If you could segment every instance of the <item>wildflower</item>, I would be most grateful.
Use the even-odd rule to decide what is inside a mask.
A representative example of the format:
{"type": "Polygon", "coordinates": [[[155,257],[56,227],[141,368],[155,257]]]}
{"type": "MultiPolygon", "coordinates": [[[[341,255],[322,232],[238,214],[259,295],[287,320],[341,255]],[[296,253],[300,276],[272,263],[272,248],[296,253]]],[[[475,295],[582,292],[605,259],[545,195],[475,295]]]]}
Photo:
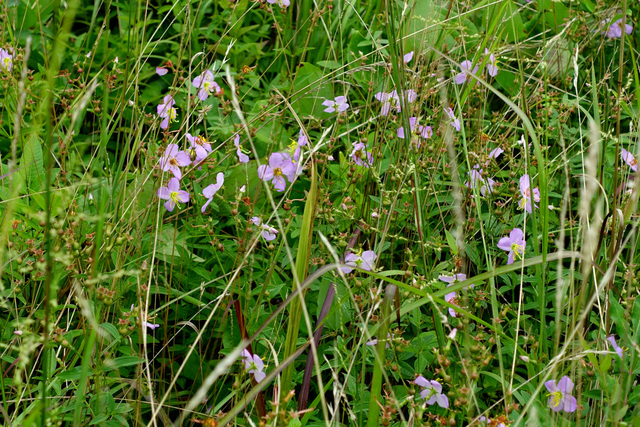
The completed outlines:
{"type": "Polygon", "coordinates": [[[522,230],[518,228],[514,228],[510,233],[509,237],[504,237],[500,239],[497,246],[502,250],[509,251],[507,264],[511,264],[517,259],[521,259],[526,247],[526,242],[524,238],[524,234],[522,230]]]}
{"type": "Polygon", "coordinates": [[[477,64],[474,68],[472,61],[466,60],[460,64],[461,73],[460,73],[455,76],[454,80],[456,84],[464,84],[467,80],[467,79],[471,74],[475,75],[478,71],[479,67],[477,64]],[[473,71],[472,69],[473,66],[473,71]]]}
{"type": "Polygon", "coordinates": [[[418,376],[414,381],[415,384],[423,388],[420,394],[421,396],[426,402],[429,405],[436,403],[441,407],[447,409],[449,405],[448,399],[446,395],[442,393],[442,385],[438,381],[432,380],[427,380],[422,376],[418,376]]]}
{"type": "Polygon", "coordinates": [[[181,179],[182,177],[181,167],[187,166],[191,164],[190,156],[185,152],[179,150],[178,144],[169,144],[166,149],[164,156],[160,158],[160,167],[164,172],[171,171],[177,179],[181,179]]]}
{"type": "Polygon", "coordinates": [[[606,336],[606,340],[611,344],[611,346],[618,356],[621,358],[623,357],[623,349],[617,345],[617,343],[614,335],[613,334],[606,336]]]}
{"type": "MultiPolygon", "coordinates": [[[[420,145],[420,138],[425,139],[429,139],[433,133],[431,127],[427,126],[419,125],[416,117],[410,117],[409,120],[410,126],[411,142],[415,144],[419,149],[420,145]]],[[[397,132],[397,136],[400,138],[406,138],[404,130],[404,127],[400,127],[397,132]]]]}
{"type": "Polygon", "coordinates": [[[242,148],[240,145],[240,138],[239,134],[235,134],[234,139],[234,144],[237,149],[236,152],[240,162],[243,163],[248,163],[249,159],[248,155],[247,155],[242,152],[242,148]]]}
{"type": "Polygon", "coordinates": [[[274,188],[280,192],[284,191],[286,186],[285,176],[291,183],[295,179],[296,167],[288,154],[284,153],[272,153],[269,159],[269,165],[261,165],[258,169],[258,177],[264,181],[273,181],[274,188]]]}
{"type": "Polygon", "coordinates": [[[156,73],[161,76],[163,76],[167,74],[169,70],[165,67],[157,67],[156,69],[156,73]]]}
{"type": "Polygon", "coordinates": [[[556,380],[552,380],[545,382],[545,386],[550,393],[549,394],[550,398],[548,402],[549,407],[554,411],[557,412],[564,410],[566,412],[574,412],[577,408],[577,399],[570,394],[574,385],[570,378],[564,375],[556,385],[556,380]]]}
{"type": "MultiPolygon", "coordinates": [[[[458,294],[454,291],[445,295],[444,300],[445,298],[445,301],[453,305],[458,306],[457,295],[458,294]]],[[[457,317],[456,311],[453,308],[449,307],[448,309],[449,315],[453,317],[457,317]]]]}
{"type": "Polygon", "coordinates": [[[212,200],[214,196],[217,192],[222,186],[224,182],[224,172],[219,172],[216,177],[216,184],[211,184],[204,188],[202,191],[203,196],[208,199],[201,209],[202,214],[206,209],[206,208],[212,200]]]}
{"type": "Polygon", "coordinates": [[[153,324],[149,322],[145,321],[142,321],[142,325],[147,327],[153,330],[154,330],[160,326],[160,324],[153,324]]]}
{"type": "Polygon", "coordinates": [[[485,48],[485,55],[489,55],[489,59],[487,64],[486,67],[487,71],[490,76],[494,77],[498,74],[497,60],[494,54],[492,52],[490,55],[489,50],[485,48]]]}
{"type": "Polygon", "coordinates": [[[370,271],[373,269],[374,263],[377,258],[375,251],[368,250],[359,255],[355,253],[349,253],[345,258],[345,264],[352,267],[341,267],[342,272],[346,274],[350,273],[355,268],[359,268],[363,270],[370,271]]]}
{"type": "Polygon", "coordinates": [[[480,187],[480,192],[482,196],[493,193],[495,184],[496,184],[496,181],[491,178],[486,178],[488,179],[484,180],[484,184],[480,187]]]}
{"type": "Polygon", "coordinates": [[[261,358],[257,355],[253,355],[246,349],[244,349],[241,354],[242,360],[245,365],[245,369],[248,373],[252,373],[256,382],[258,383],[262,381],[267,375],[263,372],[265,366],[261,358]]]}
{"type": "Polygon", "coordinates": [[[261,219],[258,217],[252,217],[250,221],[256,226],[260,226],[262,230],[261,234],[263,238],[267,241],[271,241],[277,238],[278,231],[274,228],[262,223],[261,219]]]}
{"type": "Polygon", "coordinates": [[[462,130],[461,129],[460,121],[456,118],[451,108],[445,108],[444,110],[451,120],[450,124],[458,131],[462,130]]]}
{"type": "Polygon", "coordinates": [[[417,98],[417,94],[414,89],[409,89],[403,94],[398,94],[396,90],[393,90],[391,93],[379,92],[373,96],[382,103],[381,114],[383,116],[387,116],[393,107],[399,114],[402,110],[402,106],[404,105],[404,96],[401,97],[400,95],[406,95],[407,101],[412,104],[417,98]]]}
{"type": "Polygon", "coordinates": [[[272,4],[276,4],[283,9],[287,8],[290,4],[290,0],[267,0],[268,3],[272,4]]]}
{"type": "Polygon", "coordinates": [[[168,183],[167,187],[162,187],[158,190],[157,194],[160,199],[167,200],[164,205],[168,211],[172,212],[175,207],[178,203],[188,203],[190,196],[188,192],[180,189],[180,181],[176,178],[171,178],[168,183]]]}
{"type": "MultiPolygon", "coordinates": [[[[533,191],[533,202],[540,202],[540,197],[539,188],[534,188],[531,192],[530,185],[530,179],[528,174],[526,174],[521,177],[519,182],[521,194],[522,198],[519,203],[519,209],[525,209],[528,213],[532,213],[532,193],[533,191]]],[[[533,205],[537,208],[539,206],[533,205]]]]}
{"type": "Polygon", "coordinates": [[[621,152],[623,161],[635,172],[637,171],[638,163],[638,162],[634,155],[630,152],[622,148],[621,152]]]}
{"type": "Polygon", "coordinates": [[[163,119],[160,125],[161,129],[167,129],[171,122],[177,121],[177,110],[173,107],[175,103],[174,99],[171,95],[167,95],[163,98],[163,102],[157,106],[157,113],[159,117],[163,119]]]}
{"type": "MultiPolygon", "coordinates": [[[[387,333],[387,339],[385,345],[385,349],[391,348],[390,347],[389,341],[395,338],[395,334],[389,333],[387,333]]],[[[378,339],[373,339],[373,340],[366,342],[365,345],[370,346],[374,346],[378,344],[378,339]]]]}
{"type": "MultiPolygon", "coordinates": [[[[621,26],[623,19],[621,18],[611,24],[606,30],[601,33],[610,39],[622,37],[623,30],[621,26]]],[[[625,22],[624,32],[628,35],[632,34],[633,30],[633,25],[625,22]]],[[[611,21],[608,19],[602,22],[602,24],[607,24],[611,21]]],[[[628,19],[627,22],[631,22],[628,19]]]]}
{"type": "Polygon", "coordinates": [[[354,161],[357,165],[367,167],[371,166],[373,163],[373,156],[371,152],[366,150],[367,146],[361,142],[357,142],[359,143],[354,144],[352,154],[351,152],[350,156],[354,161]]]}
{"type": "Polygon", "coordinates": [[[456,328],[452,328],[451,332],[448,334],[448,338],[452,340],[456,340],[455,339],[457,335],[458,329],[456,328]]]}
{"type": "MultiPolygon", "coordinates": [[[[452,276],[447,276],[443,275],[439,276],[439,280],[449,284],[448,286],[450,286],[453,284],[467,280],[466,274],[462,273],[457,273],[459,274],[455,274],[452,276]]],[[[470,287],[474,289],[475,284],[471,284],[470,287]]],[[[467,287],[463,288],[467,290],[467,287]]]]}
{"type": "Polygon", "coordinates": [[[479,184],[484,184],[484,179],[482,176],[483,169],[480,169],[478,165],[476,165],[472,170],[467,172],[469,179],[464,185],[468,188],[473,188],[471,189],[477,188],[479,184]]]}
{"type": "Polygon", "coordinates": [[[497,159],[504,151],[502,148],[498,147],[494,149],[489,153],[489,158],[492,158],[497,159]]]}
{"type": "Polygon", "coordinates": [[[411,51],[403,56],[403,60],[404,64],[407,64],[413,59],[414,55],[414,51],[411,51]]]}
{"type": "Polygon", "coordinates": [[[190,144],[191,144],[190,151],[195,154],[194,161],[195,164],[199,163],[205,159],[212,150],[210,143],[202,136],[193,136],[187,132],[186,137],[190,144]]]}
{"type": "Polygon", "coordinates": [[[342,112],[346,111],[349,107],[346,96],[338,96],[334,100],[330,100],[326,99],[321,105],[328,107],[324,111],[329,113],[336,112],[342,112]]]}
{"type": "Polygon", "coordinates": [[[481,422],[485,423],[488,425],[496,427],[506,427],[506,425],[502,422],[498,422],[497,420],[493,420],[493,421],[489,418],[484,416],[480,416],[478,420],[481,422]]]}
{"type": "Polygon", "coordinates": [[[292,153],[294,162],[298,162],[300,154],[301,150],[301,147],[308,145],[308,138],[302,129],[300,129],[298,139],[298,141],[292,143],[292,153]]]}
{"type": "Polygon", "coordinates": [[[222,91],[220,87],[214,80],[213,74],[210,70],[206,70],[203,74],[195,78],[192,83],[194,87],[199,88],[198,94],[198,98],[202,101],[204,101],[211,95],[212,91],[216,94],[218,94],[222,91]]]}
{"type": "Polygon", "coordinates": [[[7,50],[0,48],[0,69],[1,69],[7,72],[11,72],[13,64],[13,57],[7,50]]]}

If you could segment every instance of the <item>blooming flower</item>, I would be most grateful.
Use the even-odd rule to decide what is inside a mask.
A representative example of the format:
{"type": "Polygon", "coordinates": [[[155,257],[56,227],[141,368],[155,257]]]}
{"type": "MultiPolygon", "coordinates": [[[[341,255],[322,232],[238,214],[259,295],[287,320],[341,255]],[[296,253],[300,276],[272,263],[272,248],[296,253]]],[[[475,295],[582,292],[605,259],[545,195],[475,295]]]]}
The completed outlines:
{"type": "Polygon", "coordinates": [[[451,120],[450,124],[458,131],[462,130],[461,129],[461,125],[459,119],[456,118],[452,109],[453,108],[444,108],[445,113],[446,113],[451,120]]]}
{"type": "Polygon", "coordinates": [[[414,55],[414,51],[411,51],[403,56],[403,60],[404,64],[407,64],[413,59],[414,55]]]}
{"type": "Polygon", "coordinates": [[[258,177],[264,181],[273,181],[274,188],[280,192],[284,191],[286,186],[285,176],[291,183],[295,179],[296,167],[291,158],[287,153],[272,153],[269,159],[269,165],[261,165],[258,169],[258,177]]]}
{"type": "Polygon", "coordinates": [[[177,179],[181,179],[182,173],[180,168],[191,164],[190,156],[185,152],[179,150],[178,144],[169,144],[166,149],[164,156],[160,158],[160,167],[164,172],[171,171],[177,179]]]}
{"type": "MultiPolygon", "coordinates": [[[[420,146],[420,139],[429,139],[433,133],[431,127],[427,126],[419,125],[416,117],[409,118],[410,128],[411,129],[410,134],[411,141],[418,149],[420,146]]],[[[406,138],[405,134],[404,127],[400,127],[397,132],[397,136],[400,138],[406,138]]]]}
{"type": "Polygon", "coordinates": [[[577,399],[570,394],[574,385],[570,378],[564,375],[557,384],[555,380],[552,380],[545,382],[545,386],[549,392],[549,396],[548,405],[553,411],[558,412],[563,410],[566,412],[574,412],[577,408],[577,399]]]}
{"type": "Polygon", "coordinates": [[[277,4],[279,7],[284,8],[288,7],[290,4],[290,0],[267,0],[268,3],[273,4],[277,4]]]}
{"type": "Polygon", "coordinates": [[[446,395],[442,393],[442,385],[438,381],[432,380],[427,380],[422,376],[418,376],[414,381],[415,384],[423,388],[420,394],[421,396],[426,402],[429,405],[436,403],[441,407],[447,409],[449,405],[448,399],[446,395]]]}
{"type": "Polygon", "coordinates": [[[630,152],[622,148],[621,152],[622,158],[629,167],[635,172],[637,171],[638,163],[638,162],[634,155],[630,152]]]}
{"type": "Polygon", "coordinates": [[[484,184],[480,187],[480,192],[482,196],[486,196],[488,194],[493,193],[495,184],[496,184],[496,181],[491,178],[487,178],[484,180],[484,184]]]}
{"type": "Polygon", "coordinates": [[[210,96],[212,91],[216,94],[220,94],[221,90],[220,86],[214,81],[213,73],[209,70],[205,70],[203,74],[195,78],[192,83],[194,87],[199,88],[198,94],[198,98],[202,101],[206,100],[210,96]]]}
{"type": "Polygon", "coordinates": [[[157,113],[159,117],[163,119],[160,125],[161,129],[167,129],[171,122],[177,121],[177,111],[174,107],[175,101],[171,95],[167,95],[163,98],[163,102],[157,106],[157,113]]]}
{"type": "Polygon", "coordinates": [[[210,143],[202,136],[192,136],[189,132],[185,135],[187,139],[191,145],[189,150],[196,156],[193,156],[195,164],[199,163],[205,159],[212,150],[210,143]]]}
{"type": "Polygon", "coordinates": [[[617,345],[617,343],[614,335],[613,334],[606,336],[606,340],[611,344],[611,346],[618,356],[621,358],[623,357],[623,349],[617,345]]]}
{"type": "Polygon", "coordinates": [[[236,152],[240,162],[243,163],[248,163],[249,159],[248,155],[247,155],[242,152],[242,148],[240,145],[240,137],[237,133],[234,137],[234,144],[237,149],[236,152]]]}
{"type": "Polygon", "coordinates": [[[478,71],[479,67],[477,64],[474,68],[472,61],[464,60],[460,65],[461,72],[455,76],[454,80],[456,84],[464,84],[470,76],[471,74],[475,75],[478,71]],[[473,71],[472,69],[473,66],[473,71]]]}
{"type": "Polygon", "coordinates": [[[373,163],[373,156],[371,152],[366,150],[367,146],[361,142],[357,142],[359,143],[354,144],[352,154],[351,152],[350,156],[354,161],[357,165],[367,167],[371,166],[373,163]]]}
{"type": "Polygon", "coordinates": [[[526,243],[523,231],[519,228],[514,228],[510,233],[509,237],[504,237],[500,239],[497,246],[502,250],[509,251],[507,264],[511,264],[517,259],[521,259],[522,255],[525,251],[526,243]]]}
{"type": "Polygon", "coordinates": [[[267,375],[263,372],[265,366],[263,362],[259,356],[255,354],[253,355],[246,349],[244,349],[241,354],[242,360],[248,373],[252,373],[256,382],[258,383],[262,381],[267,375]]]}
{"type": "Polygon", "coordinates": [[[485,423],[488,425],[496,427],[506,427],[506,425],[502,422],[498,422],[497,420],[493,420],[493,421],[489,418],[484,416],[480,416],[478,420],[481,422],[485,423]]]}
{"type": "Polygon", "coordinates": [[[158,190],[157,194],[160,199],[167,200],[164,205],[168,211],[172,212],[175,207],[178,203],[186,203],[190,200],[190,196],[188,192],[180,189],[180,181],[176,178],[171,178],[167,186],[166,187],[162,187],[158,190]]]}
{"type": "Polygon", "coordinates": [[[467,172],[469,179],[464,185],[468,188],[476,188],[484,183],[484,179],[482,176],[483,169],[480,169],[477,164],[473,169],[467,172]]]}
{"type": "Polygon", "coordinates": [[[334,100],[330,100],[326,99],[321,105],[328,107],[324,111],[329,113],[336,112],[341,112],[346,111],[349,107],[346,96],[338,96],[334,100]]]}
{"type": "Polygon", "coordinates": [[[167,74],[168,73],[168,69],[164,67],[157,67],[156,69],[156,73],[161,76],[163,76],[167,74]]]}
{"type": "MultiPolygon", "coordinates": [[[[453,305],[458,306],[457,295],[458,294],[454,291],[445,295],[444,300],[445,298],[445,301],[453,305]]],[[[452,308],[450,306],[448,309],[449,315],[455,318],[457,315],[456,311],[452,308]]]]}
{"type": "Polygon", "coordinates": [[[262,230],[261,234],[263,238],[267,241],[272,241],[277,237],[278,231],[274,228],[262,223],[261,219],[258,217],[252,217],[250,221],[256,226],[260,226],[262,230]]]}
{"type": "MultiPolygon", "coordinates": [[[[447,276],[443,275],[439,276],[439,280],[449,284],[448,286],[450,286],[453,284],[467,280],[466,274],[462,273],[457,273],[459,274],[455,274],[452,276],[447,276]]],[[[472,284],[468,287],[474,288],[475,284],[472,284]]],[[[467,287],[463,288],[467,290],[467,287]]]]}
{"type": "Polygon", "coordinates": [[[0,69],[1,69],[7,72],[11,72],[13,64],[13,57],[7,50],[0,48],[0,69]]]}
{"type": "Polygon", "coordinates": [[[206,209],[206,208],[212,200],[214,196],[217,192],[222,186],[224,182],[224,172],[219,172],[216,177],[216,183],[209,185],[202,190],[203,196],[208,199],[201,209],[202,214],[206,209]]]}
{"type": "Polygon", "coordinates": [[[143,326],[145,326],[153,330],[154,330],[160,326],[160,324],[153,324],[149,322],[145,321],[142,321],[143,326]]]}
{"type": "Polygon", "coordinates": [[[496,159],[505,151],[500,147],[498,147],[494,149],[489,153],[489,158],[493,158],[496,159]]]}
{"type": "MultiPolygon", "coordinates": [[[[533,194],[533,202],[540,202],[540,196],[539,189],[535,188],[531,192],[530,185],[530,179],[528,174],[526,174],[521,177],[519,182],[521,195],[522,198],[519,203],[519,209],[525,209],[528,213],[532,213],[532,192],[533,194]]],[[[533,205],[537,208],[539,206],[533,205]]]]}
{"type": "MultiPolygon", "coordinates": [[[[611,24],[607,29],[602,32],[605,36],[612,39],[614,38],[618,38],[622,37],[623,30],[622,27],[622,23],[623,19],[621,18],[611,24]]],[[[626,22],[624,28],[624,32],[628,35],[632,34],[633,30],[633,25],[627,22],[631,22],[628,18],[626,22]]],[[[605,25],[609,23],[610,19],[601,22],[605,25]]]]}
{"type": "MultiPolygon", "coordinates": [[[[395,334],[389,333],[387,333],[387,339],[385,345],[385,349],[391,348],[390,347],[389,341],[395,338],[395,334]]],[[[370,346],[374,346],[378,344],[378,338],[374,339],[365,343],[365,345],[370,346]]]]}
{"type": "MultiPolygon", "coordinates": [[[[404,105],[404,96],[401,97],[396,90],[391,91],[393,92],[387,93],[383,92],[379,92],[373,96],[382,103],[381,114],[383,116],[387,116],[389,113],[391,108],[394,108],[399,114],[402,110],[402,106],[404,105]]],[[[410,89],[401,95],[406,95],[407,101],[412,104],[417,98],[417,94],[414,89],[410,89]]]]}
{"type": "Polygon", "coordinates": [[[493,53],[489,53],[489,50],[485,48],[485,55],[489,54],[489,59],[487,64],[486,67],[487,71],[490,76],[494,77],[498,74],[497,60],[494,54],[493,53]]]}
{"type": "Polygon", "coordinates": [[[359,255],[355,253],[350,253],[346,255],[345,260],[345,264],[350,267],[341,267],[343,273],[347,274],[354,270],[351,267],[358,268],[363,270],[370,271],[373,269],[374,263],[377,258],[377,256],[375,252],[371,250],[368,250],[359,255]]]}

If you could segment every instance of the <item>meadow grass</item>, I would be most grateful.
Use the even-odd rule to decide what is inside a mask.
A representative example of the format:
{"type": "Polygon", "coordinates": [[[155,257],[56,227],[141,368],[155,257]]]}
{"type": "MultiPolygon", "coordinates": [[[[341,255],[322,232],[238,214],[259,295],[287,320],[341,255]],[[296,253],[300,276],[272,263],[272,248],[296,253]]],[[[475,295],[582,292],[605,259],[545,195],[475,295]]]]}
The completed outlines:
{"type": "Polygon", "coordinates": [[[169,425],[242,426],[601,426],[640,426],[640,304],[638,297],[639,97],[637,2],[578,0],[411,1],[353,0],[185,0],[145,2],[8,0],[0,3],[0,417],[6,426],[160,426],[169,425]]]}

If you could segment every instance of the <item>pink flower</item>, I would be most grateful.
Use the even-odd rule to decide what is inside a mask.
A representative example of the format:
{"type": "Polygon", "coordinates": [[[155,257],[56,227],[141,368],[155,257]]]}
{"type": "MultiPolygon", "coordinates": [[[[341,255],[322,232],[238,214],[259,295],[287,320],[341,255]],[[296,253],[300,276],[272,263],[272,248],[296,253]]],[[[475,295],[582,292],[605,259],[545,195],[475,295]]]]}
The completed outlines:
{"type": "Polygon", "coordinates": [[[407,64],[413,59],[414,55],[414,51],[411,51],[403,56],[404,65],[405,64],[407,64]]]}
{"type": "Polygon", "coordinates": [[[500,147],[498,147],[494,149],[489,153],[489,158],[493,158],[496,159],[505,151],[500,147]]]}
{"type": "Polygon", "coordinates": [[[268,3],[272,4],[276,4],[283,9],[288,7],[290,4],[290,0],[267,0],[268,3]]]}
{"type": "MultiPolygon", "coordinates": [[[[528,174],[524,174],[520,179],[519,183],[520,187],[521,199],[519,203],[519,209],[525,209],[528,213],[532,213],[532,199],[533,197],[533,202],[540,202],[540,196],[539,189],[535,188],[531,192],[530,183],[530,178],[528,174]]],[[[537,208],[537,205],[533,205],[537,208]]]]}
{"type": "Polygon", "coordinates": [[[161,76],[163,76],[167,74],[169,70],[167,68],[163,67],[157,67],[156,69],[156,73],[161,76]]]}
{"type": "MultiPolygon", "coordinates": [[[[418,119],[415,117],[409,118],[410,127],[411,141],[418,149],[420,146],[420,139],[430,139],[433,133],[430,126],[424,126],[417,123],[418,119]]],[[[397,132],[397,136],[400,138],[406,138],[405,134],[404,127],[400,127],[397,132]]]]}
{"type": "Polygon", "coordinates": [[[296,171],[296,167],[289,155],[285,153],[272,153],[269,159],[269,165],[261,165],[258,169],[258,177],[264,181],[272,181],[276,190],[280,192],[284,191],[286,186],[285,176],[291,183],[295,179],[296,171]]]}
{"type": "Polygon", "coordinates": [[[371,152],[366,150],[367,146],[361,142],[357,142],[359,143],[354,144],[353,150],[350,156],[357,165],[366,167],[370,167],[373,163],[373,156],[371,152]]]}
{"type": "Polygon", "coordinates": [[[181,167],[187,166],[191,164],[190,156],[185,152],[179,150],[178,144],[169,144],[166,149],[164,156],[160,158],[160,167],[164,172],[171,171],[177,179],[181,179],[182,177],[181,167]]]}
{"type": "Polygon", "coordinates": [[[248,163],[249,159],[248,155],[247,155],[242,152],[242,148],[240,144],[240,138],[239,134],[235,134],[234,139],[234,144],[237,150],[236,151],[238,157],[240,162],[243,163],[248,163]]]}
{"type": "Polygon", "coordinates": [[[606,339],[610,344],[612,348],[621,359],[623,356],[623,349],[617,345],[617,343],[614,335],[613,334],[606,336],[606,339]]]}
{"type": "Polygon", "coordinates": [[[258,217],[252,217],[250,221],[255,225],[261,227],[261,236],[267,241],[272,241],[277,238],[278,231],[274,228],[262,223],[261,219],[258,217]]]}
{"type": "Polygon", "coordinates": [[[497,246],[502,250],[509,251],[507,264],[511,264],[517,259],[521,259],[526,247],[526,242],[524,238],[524,234],[522,230],[518,228],[514,228],[510,233],[509,237],[504,237],[500,239],[497,246]]]}
{"type": "Polygon", "coordinates": [[[253,355],[246,349],[244,349],[241,354],[242,360],[248,373],[253,374],[254,378],[257,383],[261,382],[266,376],[266,375],[263,371],[265,367],[264,363],[258,355],[253,355]]]}
{"type": "Polygon", "coordinates": [[[212,150],[210,143],[202,136],[193,136],[187,132],[186,137],[190,144],[190,151],[195,154],[194,159],[194,164],[197,164],[205,160],[208,155],[212,150]]]}
{"type": "Polygon", "coordinates": [[[545,386],[549,392],[549,396],[548,405],[553,411],[558,412],[563,410],[570,413],[576,411],[577,407],[577,399],[570,394],[574,385],[570,378],[564,375],[559,382],[552,380],[545,382],[545,386]]]}
{"type": "Polygon", "coordinates": [[[13,56],[6,50],[2,48],[0,48],[0,69],[8,73],[11,72],[13,65],[13,56]]]}
{"type": "Polygon", "coordinates": [[[488,53],[489,57],[489,58],[488,62],[486,66],[487,71],[490,76],[494,77],[498,74],[497,60],[494,54],[493,53],[489,53],[489,50],[485,48],[485,57],[488,53]]]}
{"type": "Polygon", "coordinates": [[[346,111],[349,107],[346,96],[339,96],[332,100],[325,100],[321,105],[328,107],[324,111],[329,113],[336,112],[342,112],[346,111]]]}
{"type": "MultiPolygon", "coordinates": [[[[381,116],[387,116],[392,108],[396,110],[399,114],[402,110],[402,106],[404,102],[404,96],[401,97],[396,90],[391,91],[393,92],[387,93],[383,92],[379,92],[374,95],[375,98],[382,103],[381,112],[381,116]]],[[[417,94],[414,89],[409,89],[402,95],[406,95],[407,101],[412,104],[417,98],[417,94]]]]}
{"type": "Polygon", "coordinates": [[[629,167],[635,172],[637,171],[638,163],[638,162],[634,155],[628,151],[622,148],[621,152],[622,158],[629,167]]]}
{"type": "Polygon", "coordinates": [[[159,117],[163,119],[160,125],[161,129],[167,129],[171,122],[177,121],[177,110],[173,107],[175,103],[174,99],[171,95],[167,95],[163,98],[163,102],[157,106],[157,113],[159,117]]]}
{"type": "Polygon", "coordinates": [[[217,192],[222,186],[224,182],[224,172],[219,172],[216,177],[216,184],[211,184],[204,188],[202,192],[203,196],[208,199],[201,209],[202,214],[206,209],[206,208],[212,200],[214,196],[217,192]]]}
{"type": "Polygon", "coordinates": [[[168,211],[172,212],[175,207],[179,203],[186,203],[189,201],[190,197],[189,193],[180,189],[180,181],[176,178],[171,178],[167,186],[166,187],[162,187],[158,190],[157,194],[160,199],[167,200],[164,205],[168,211]]]}
{"type": "Polygon", "coordinates": [[[369,250],[365,251],[360,255],[353,253],[349,253],[345,258],[345,264],[352,267],[341,267],[343,273],[347,274],[354,270],[352,268],[359,268],[363,270],[370,271],[372,270],[377,256],[374,251],[369,250]]]}
{"type": "Polygon", "coordinates": [[[206,70],[203,74],[195,78],[192,82],[193,86],[199,89],[198,94],[198,98],[202,101],[206,100],[210,96],[213,91],[215,95],[216,94],[220,94],[221,90],[220,86],[215,82],[213,74],[210,70],[206,70]]]}
{"type": "Polygon", "coordinates": [[[470,76],[471,74],[475,75],[478,71],[479,67],[477,64],[474,68],[472,61],[466,60],[460,64],[461,73],[460,73],[455,76],[454,80],[456,84],[464,84],[470,76]],[[473,71],[472,69],[473,66],[473,71]]]}
{"type": "Polygon", "coordinates": [[[438,381],[432,380],[427,380],[422,376],[418,376],[414,381],[415,384],[423,388],[420,394],[423,399],[426,400],[427,405],[432,405],[436,403],[441,407],[445,409],[449,407],[448,399],[446,395],[442,393],[442,385],[438,381]]]}
{"type": "Polygon", "coordinates": [[[459,119],[456,118],[452,109],[453,108],[444,108],[444,111],[451,120],[450,124],[458,131],[462,130],[461,129],[461,125],[459,119]]]}

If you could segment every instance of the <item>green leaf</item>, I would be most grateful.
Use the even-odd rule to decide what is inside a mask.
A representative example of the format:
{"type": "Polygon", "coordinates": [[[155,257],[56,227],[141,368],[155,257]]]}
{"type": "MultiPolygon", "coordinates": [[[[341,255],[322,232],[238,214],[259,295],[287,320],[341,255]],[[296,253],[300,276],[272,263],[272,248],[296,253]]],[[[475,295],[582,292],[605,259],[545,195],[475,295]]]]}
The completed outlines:
{"type": "Polygon", "coordinates": [[[453,255],[458,255],[459,250],[454,237],[448,230],[445,230],[445,231],[447,242],[453,255]]]}
{"type": "Polygon", "coordinates": [[[113,359],[107,360],[105,363],[105,371],[108,371],[125,367],[137,365],[143,363],[144,360],[136,356],[124,356],[113,359]]]}
{"type": "Polygon", "coordinates": [[[36,133],[32,133],[24,146],[20,163],[20,167],[17,176],[19,176],[22,182],[26,184],[27,188],[33,192],[39,191],[42,188],[41,181],[44,175],[42,144],[36,133]]]}

